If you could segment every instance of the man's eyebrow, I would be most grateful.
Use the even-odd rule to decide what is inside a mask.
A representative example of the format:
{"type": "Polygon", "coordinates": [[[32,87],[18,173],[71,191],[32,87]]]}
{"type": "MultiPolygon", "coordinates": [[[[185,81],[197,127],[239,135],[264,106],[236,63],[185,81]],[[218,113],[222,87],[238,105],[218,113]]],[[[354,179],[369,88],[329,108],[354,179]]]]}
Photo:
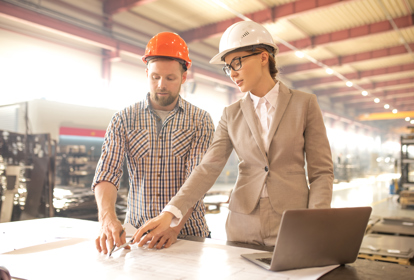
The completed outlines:
{"type": "MultiPolygon", "coordinates": [[[[176,77],[179,76],[173,73],[168,74],[165,75],[163,75],[168,77],[172,76],[176,77]]],[[[161,76],[162,75],[156,72],[152,72],[151,75],[151,76],[156,75],[157,75],[161,76]]]]}

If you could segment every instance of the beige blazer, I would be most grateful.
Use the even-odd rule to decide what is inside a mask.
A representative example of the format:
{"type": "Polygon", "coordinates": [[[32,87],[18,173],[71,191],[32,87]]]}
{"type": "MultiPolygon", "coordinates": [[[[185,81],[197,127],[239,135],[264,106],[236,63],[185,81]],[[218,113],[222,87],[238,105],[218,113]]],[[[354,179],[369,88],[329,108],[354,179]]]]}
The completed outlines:
{"type": "Polygon", "coordinates": [[[238,171],[238,177],[230,199],[229,210],[249,215],[254,209],[260,198],[262,187],[266,183],[271,204],[274,210],[280,214],[286,209],[309,208],[330,208],[333,183],[333,165],[331,153],[321,112],[315,95],[287,88],[284,84],[280,83],[275,116],[269,130],[269,148],[267,153],[260,135],[259,123],[254,111],[253,103],[248,94],[236,102],[225,108],[214,136],[213,142],[202,159],[201,163],[197,166],[176,195],[172,199],[169,204],[178,208],[185,214],[213,185],[224,167],[233,149],[239,158],[238,171]],[[307,163],[308,186],[305,171],[305,156],[307,163]]]}

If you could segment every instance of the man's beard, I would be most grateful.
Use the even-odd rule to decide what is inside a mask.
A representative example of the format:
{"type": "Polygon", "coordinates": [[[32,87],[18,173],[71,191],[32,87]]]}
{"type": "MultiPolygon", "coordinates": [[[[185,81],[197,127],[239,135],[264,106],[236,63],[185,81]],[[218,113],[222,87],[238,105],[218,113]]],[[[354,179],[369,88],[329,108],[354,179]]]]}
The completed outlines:
{"type": "Polygon", "coordinates": [[[159,105],[164,107],[167,106],[171,105],[174,101],[178,98],[181,87],[180,87],[178,91],[178,93],[175,97],[171,92],[160,92],[163,93],[168,93],[169,95],[165,97],[159,97],[157,93],[158,92],[155,92],[154,97],[154,101],[159,105]]]}

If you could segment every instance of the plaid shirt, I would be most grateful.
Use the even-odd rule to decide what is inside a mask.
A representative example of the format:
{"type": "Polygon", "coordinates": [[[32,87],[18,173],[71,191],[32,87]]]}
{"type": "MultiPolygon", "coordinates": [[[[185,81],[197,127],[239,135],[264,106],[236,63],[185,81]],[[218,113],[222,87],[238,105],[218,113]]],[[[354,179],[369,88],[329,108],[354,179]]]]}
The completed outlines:
{"type": "MultiPolygon", "coordinates": [[[[107,129],[100,159],[97,166],[94,180],[92,184],[92,190],[100,181],[109,181],[118,188],[122,174],[122,167],[125,155],[127,160],[130,188],[128,198],[128,209],[125,222],[129,222],[137,228],[143,225],[146,221],[159,215],[163,208],[178,191],[194,168],[198,165],[212,140],[214,131],[214,125],[209,114],[186,101],[179,96],[177,105],[163,123],[153,110],[149,102],[149,93],[146,99],[122,110],[114,115],[107,129]]],[[[210,234],[204,217],[205,207],[201,198],[195,206],[192,214],[179,234],[201,236],[205,237],[210,234]]]]}

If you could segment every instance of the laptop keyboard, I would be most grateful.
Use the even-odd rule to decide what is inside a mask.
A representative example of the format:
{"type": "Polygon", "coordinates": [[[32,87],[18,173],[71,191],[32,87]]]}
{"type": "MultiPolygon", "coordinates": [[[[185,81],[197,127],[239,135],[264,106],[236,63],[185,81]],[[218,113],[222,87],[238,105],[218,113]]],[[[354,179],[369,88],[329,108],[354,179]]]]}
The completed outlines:
{"type": "Polygon", "coordinates": [[[257,259],[257,260],[265,263],[270,265],[271,263],[272,258],[259,258],[261,259],[257,259]]]}

